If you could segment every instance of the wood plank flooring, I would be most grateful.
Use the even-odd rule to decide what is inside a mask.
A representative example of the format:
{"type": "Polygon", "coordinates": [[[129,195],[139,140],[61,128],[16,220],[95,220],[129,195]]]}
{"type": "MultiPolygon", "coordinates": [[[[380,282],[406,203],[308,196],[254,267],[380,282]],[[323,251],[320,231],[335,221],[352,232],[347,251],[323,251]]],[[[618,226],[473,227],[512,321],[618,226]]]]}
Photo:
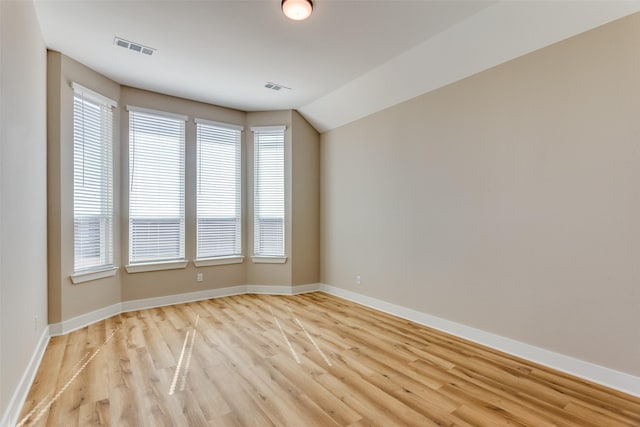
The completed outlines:
{"type": "Polygon", "coordinates": [[[501,353],[320,292],[295,296],[242,295],[121,314],[69,334],[52,338],[21,414],[19,426],[298,426],[537,426],[640,426],[640,399],[521,360],[501,353]]]}

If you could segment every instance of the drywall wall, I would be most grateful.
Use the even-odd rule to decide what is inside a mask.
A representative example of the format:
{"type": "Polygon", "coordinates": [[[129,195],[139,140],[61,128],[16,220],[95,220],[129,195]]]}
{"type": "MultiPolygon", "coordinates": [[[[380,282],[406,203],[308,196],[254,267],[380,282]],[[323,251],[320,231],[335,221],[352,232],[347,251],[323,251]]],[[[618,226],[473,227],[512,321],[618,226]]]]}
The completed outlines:
{"type": "Polygon", "coordinates": [[[247,243],[246,251],[247,255],[247,284],[259,285],[291,286],[292,264],[291,252],[292,244],[292,168],[291,164],[292,154],[292,114],[290,110],[280,110],[282,111],[252,112],[247,113],[245,138],[247,150],[245,169],[246,173],[247,203],[246,239],[247,243]],[[285,142],[285,253],[287,257],[286,263],[282,264],[255,263],[250,259],[254,249],[253,203],[254,181],[253,169],[254,161],[254,135],[250,127],[265,126],[276,126],[281,125],[286,126],[284,144],[285,142]]]}
{"type": "MultiPolygon", "coordinates": [[[[48,166],[48,237],[49,259],[49,323],[57,323],[120,302],[121,298],[120,291],[121,271],[115,276],[73,285],[70,278],[74,271],[73,212],[73,101],[74,92],[71,84],[75,82],[118,102],[120,94],[120,85],[68,57],[58,52],[48,51],[47,56],[48,75],[47,80],[48,166]]],[[[118,161],[119,145],[119,135],[114,131],[114,188],[118,187],[120,166],[118,161]]],[[[120,210],[116,190],[114,201],[114,211],[117,218],[120,210]]],[[[114,227],[116,238],[113,246],[117,248],[119,224],[115,220],[114,227]]],[[[118,111],[122,108],[120,104],[114,113],[114,127],[118,129],[118,111]]],[[[118,266],[121,258],[117,250],[114,253],[114,264],[118,266]]]]}
{"type": "MultiPolygon", "coordinates": [[[[122,143],[121,147],[122,181],[120,190],[122,209],[120,220],[121,226],[121,252],[124,265],[128,263],[128,172],[129,168],[128,151],[129,126],[127,105],[180,114],[189,116],[185,129],[186,135],[185,170],[185,255],[187,260],[195,260],[196,253],[196,126],[193,118],[198,118],[244,126],[246,113],[240,111],[128,87],[122,87],[121,100],[122,107],[120,132],[122,143]]],[[[190,261],[185,269],[132,273],[122,270],[122,301],[128,301],[246,284],[245,264],[236,264],[201,267],[196,268],[190,261]],[[197,273],[203,273],[203,282],[197,282],[197,273]]]]}
{"type": "Polygon", "coordinates": [[[0,4],[0,61],[1,65],[0,84],[0,223],[2,236],[0,249],[0,421],[9,409],[13,411],[20,409],[9,405],[47,326],[47,313],[46,156],[46,52],[32,2],[2,2],[0,4]]]}
{"type": "Polygon", "coordinates": [[[320,194],[320,137],[314,128],[297,112],[292,111],[292,160],[291,165],[293,178],[292,183],[292,247],[291,251],[292,271],[292,285],[300,285],[318,283],[320,276],[320,194]]]}
{"type": "MultiPolygon", "coordinates": [[[[2,40],[6,38],[2,32],[3,12],[4,9],[0,3],[0,165],[2,165],[2,142],[4,137],[3,128],[4,128],[2,111],[4,107],[3,103],[1,102],[4,83],[2,77],[3,63],[4,57],[2,52],[5,50],[2,40]]],[[[2,422],[3,416],[5,409],[8,405],[8,400],[6,404],[4,396],[6,393],[0,385],[0,422],[2,422]]],[[[0,381],[2,378],[2,358],[3,350],[2,339],[2,316],[0,313],[0,381]]],[[[2,254],[2,244],[0,244],[0,309],[2,306],[2,265],[3,261],[2,254]]],[[[2,173],[0,173],[0,232],[2,229],[2,208],[3,204],[2,189],[2,173]]]]}
{"type": "Polygon", "coordinates": [[[59,52],[49,51],[48,56],[48,111],[49,277],[49,323],[58,323],[123,302],[248,284],[291,286],[293,265],[291,254],[294,234],[292,169],[299,175],[294,191],[299,202],[295,222],[300,235],[296,244],[306,251],[299,259],[297,284],[317,283],[319,275],[318,241],[319,237],[319,160],[319,135],[302,117],[295,113],[296,138],[300,140],[294,155],[292,139],[292,111],[256,112],[249,113],[119,85],[59,52]],[[185,258],[190,261],[184,269],[128,273],[124,267],[128,264],[128,142],[129,126],[127,105],[186,115],[185,188],[185,258]],[[119,102],[115,116],[114,167],[116,248],[114,262],[119,269],[116,276],[73,285],[69,277],[73,274],[73,158],[72,136],[73,126],[73,81],[119,102]],[[195,267],[192,261],[196,255],[196,129],[194,117],[244,126],[242,151],[243,177],[243,241],[244,263],[203,267],[195,267]],[[251,261],[253,242],[253,208],[252,201],[253,187],[253,136],[250,126],[287,125],[285,138],[287,166],[286,185],[286,245],[289,258],[286,264],[256,264],[251,261]],[[290,162],[296,155],[302,164],[294,170],[290,162]],[[197,273],[203,273],[203,282],[197,282],[197,273]]]}
{"type": "Polygon", "coordinates": [[[640,15],[633,15],[528,55],[329,132],[321,136],[322,282],[327,283],[634,375],[640,375],[640,222],[640,153],[638,139],[640,132],[640,58],[636,52],[640,37],[640,15]]]}

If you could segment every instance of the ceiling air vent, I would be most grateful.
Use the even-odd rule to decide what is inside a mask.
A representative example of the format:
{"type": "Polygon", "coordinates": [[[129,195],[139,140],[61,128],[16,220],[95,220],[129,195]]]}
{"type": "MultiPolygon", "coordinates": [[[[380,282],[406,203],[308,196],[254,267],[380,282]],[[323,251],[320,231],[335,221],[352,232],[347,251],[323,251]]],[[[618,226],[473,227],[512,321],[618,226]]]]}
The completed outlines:
{"type": "Polygon", "coordinates": [[[271,89],[276,91],[285,90],[290,90],[292,89],[283,85],[271,82],[267,82],[264,86],[266,88],[271,89]]]}
{"type": "Polygon", "coordinates": [[[142,45],[138,43],[132,42],[115,36],[114,41],[115,45],[132,51],[144,54],[151,56],[156,50],[156,49],[142,45]]]}

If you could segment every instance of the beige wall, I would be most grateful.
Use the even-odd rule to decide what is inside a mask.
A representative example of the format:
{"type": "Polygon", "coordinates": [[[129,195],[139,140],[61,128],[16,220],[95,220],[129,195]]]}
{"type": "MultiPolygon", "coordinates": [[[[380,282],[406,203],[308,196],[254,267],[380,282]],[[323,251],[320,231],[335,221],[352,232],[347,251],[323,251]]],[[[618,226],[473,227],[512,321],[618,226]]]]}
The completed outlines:
{"type": "MultiPolygon", "coordinates": [[[[7,412],[10,401],[46,327],[47,312],[46,155],[46,52],[32,2],[0,2],[0,226],[1,230],[0,261],[0,421],[7,412]]],[[[11,416],[17,416],[18,407],[13,407],[11,416]]]]}
{"type": "MultiPolygon", "coordinates": [[[[68,57],[57,52],[49,51],[47,55],[48,77],[47,115],[48,119],[48,192],[49,196],[48,229],[49,264],[49,323],[55,323],[121,302],[120,285],[121,271],[116,276],[74,285],[70,280],[74,267],[73,216],[73,93],[71,83],[75,82],[117,101],[120,96],[120,86],[112,81],[68,57]]],[[[119,140],[116,132],[114,139],[114,187],[118,187],[120,166],[118,162],[119,140]]],[[[118,127],[118,110],[123,109],[120,104],[114,115],[114,127],[118,127]]],[[[114,261],[117,266],[121,259],[119,252],[114,250],[114,261]]],[[[115,213],[120,210],[117,197],[114,202],[115,213]]],[[[115,235],[118,236],[119,225],[116,220],[114,224],[115,235]]]]}
{"type": "MultiPolygon", "coordinates": [[[[185,115],[190,119],[186,122],[185,181],[185,255],[188,260],[196,259],[196,249],[196,127],[193,118],[199,118],[244,126],[246,113],[239,111],[123,86],[120,100],[123,107],[121,111],[121,138],[122,142],[121,159],[123,171],[128,171],[129,166],[128,159],[128,113],[124,107],[129,105],[185,115]]],[[[246,283],[245,264],[237,264],[196,268],[191,261],[185,269],[136,273],[128,273],[123,270],[122,289],[122,300],[127,301],[241,285],[246,283]],[[203,282],[197,282],[197,273],[203,273],[203,282]]],[[[128,173],[124,172],[120,191],[122,206],[120,221],[122,225],[120,250],[124,264],[128,263],[128,173]]]]}
{"type": "Polygon", "coordinates": [[[320,276],[320,174],[320,137],[313,127],[297,112],[292,111],[292,159],[291,166],[293,171],[292,190],[292,246],[291,250],[292,272],[292,285],[298,285],[318,283],[320,276]]]}
{"type": "Polygon", "coordinates": [[[544,49],[322,135],[321,153],[322,199],[322,282],[334,285],[634,375],[640,375],[640,153],[640,55],[640,15],[635,15],[544,49]],[[355,285],[355,275],[361,275],[361,285],[355,285]]]}
{"type": "MultiPolygon", "coordinates": [[[[2,113],[4,107],[2,94],[4,86],[4,81],[2,78],[2,74],[4,57],[3,52],[5,49],[2,40],[9,38],[2,33],[3,23],[4,9],[0,3],[0,167],[2,164],[2,143],[4,139],[4,117],[2,113]]],[[[4,396],[10,394],[0,385],[0,424],[4,416],[6,405],[4,396]]],[[[3,348],[2,341],[2,316],[0,312],[0,384],[2,383],[3,374],[2,371],[3,348]]],[[[3,245],[0,242],[0,310],[2,307],[2,289],[3,285],[2,274],[2,263],[3,265],[2,249],[3,245]]],[[[0,170],[0,233],[2,230],[2,215],[3,207],[2,174],[0,170]]]]}
{"type": "Polygon", "coordinates": [[[247,284],[258,285],[291,285],[291,280],[292,204],[291,186],[292,176],[291,172],[292,146],[291,111],[284,110],[282,111],[258,112],[247,113],[247,126],[245,134],[245,138],[247,145],[246,181],[247,185],[247,195],[251,195],[247,199],[247,226],[245,227],[247,239],[247,284]],[[253,263],[250,258],[253,254],[254,242],[253,235],[254,231],[253,222],[253,206],[254,177],[253,173],[254,155],[254,135],[250,127],[263,126],[275,126],[277,125],[285,125],[285,221],[285,253],[288,258],[285,264],[275,264],[253,263]]]}
{"type": "Polygon", "coordinates": [[[58,52],[49,52],[49,101],[49,157],[49,289],[50,323],[56,323],[121,302],[249,284],[291,286],[293,265],[291,254],[295,222],[299,231],[298,246],[312,246],[315,238],[316,253],[311,249],[299,260],[297,284],[318,282],[319,274],[318,238],[319,230],[319,215],[317,204],[319,197],[318,134],[296,112],[296,154],[305,165],[294,170],[298,175],[294,192],[304,204],[310,199],[309,206],[300,206],[299,217],[313,211],[308,219],[294,218],[292,186],[293,131],[291,111],[258,112],[249,113],[119,85],[58,52]],[[196,268],[191,262],[183,269],[134,273],[129,273],[123,268],[128,262],[128,116],[127,105],[187,115],[189,119],[186,124],[185,211],[185,257],[191,261],[196,257],[196,174],[196,129],[194,117],[245,126],[243,137],[243,233],[244,263],[196,268]],[[119,102],[116,118],[115,188],[116,236],[115,264],[120,267],[117,276],[73,285],[70,280],[73,270],[73,153],[72,141],[73,121],[73,91],[69,83],[74,81],[119,102]],[[251,259],[253,245],[252,200],[253,184],[253,137],[250,126],[286,125],[288,129],[285,137],[287,164],[286,201],[287,205],[286,244],[289,261],[285,264],[254,264],[251,259]],[[203,273],[203,282],[197,282],[197,273],[203,273]]]}

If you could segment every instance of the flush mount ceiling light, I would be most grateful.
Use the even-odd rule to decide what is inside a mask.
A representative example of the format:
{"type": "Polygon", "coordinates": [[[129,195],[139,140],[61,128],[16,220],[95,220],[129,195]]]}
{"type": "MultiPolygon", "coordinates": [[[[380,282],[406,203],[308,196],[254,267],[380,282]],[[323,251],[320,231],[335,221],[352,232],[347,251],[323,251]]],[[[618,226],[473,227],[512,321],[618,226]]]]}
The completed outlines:
{"type": "Polygon", "coordinates": [[[282,0],[281,4],[281,8],[285,16],[286,16],[290,19],[298,21],[304,20],[310,16],[313,10],[313,4],[311,0],[282,0]]]}

